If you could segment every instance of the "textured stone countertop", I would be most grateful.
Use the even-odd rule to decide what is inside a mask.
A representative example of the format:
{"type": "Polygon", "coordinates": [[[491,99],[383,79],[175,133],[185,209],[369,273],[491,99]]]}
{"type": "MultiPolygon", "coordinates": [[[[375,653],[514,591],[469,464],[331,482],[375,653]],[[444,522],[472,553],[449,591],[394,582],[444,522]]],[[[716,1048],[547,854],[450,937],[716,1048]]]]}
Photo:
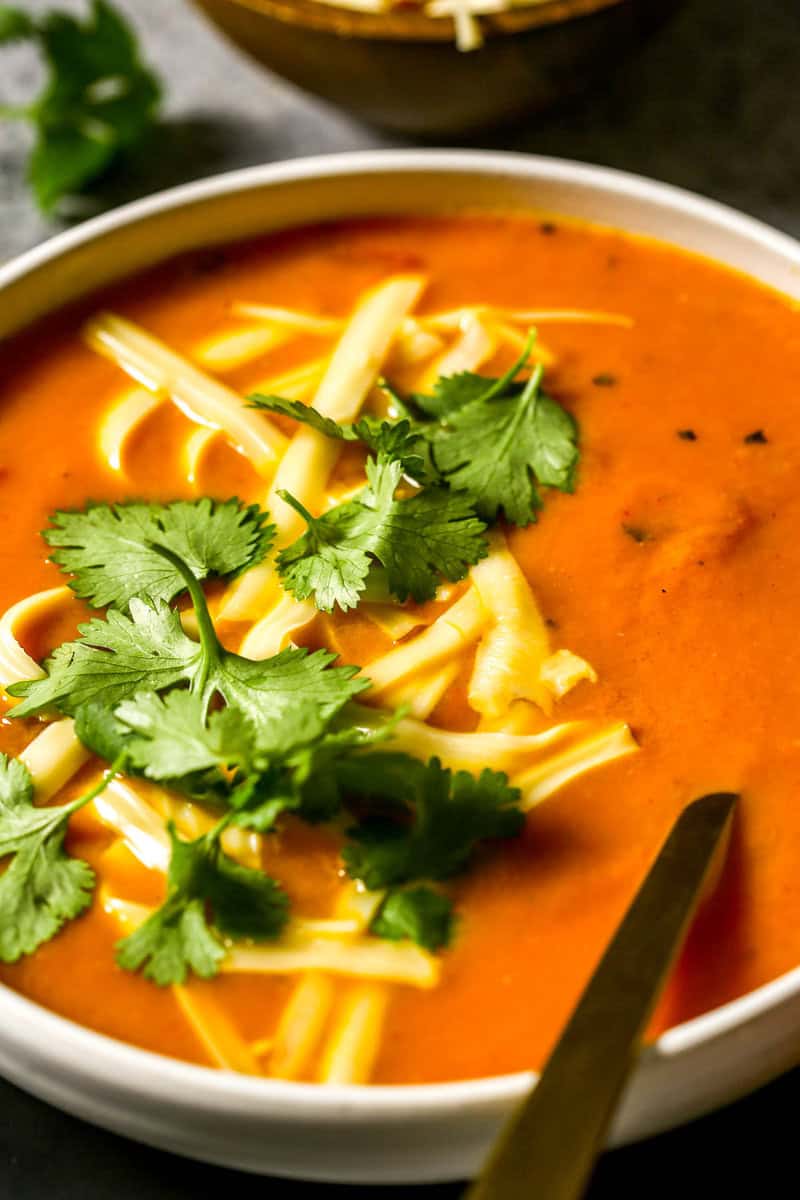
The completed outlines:
{"type": "MultiPolygon", "coordinates": [[[[540,152],[616,166],[672,182],[727,202],[800,236],[800,3],[796,0],[687,0],[683,11],[603,87],[568,108],[510,131],[479,137],[472,145],[540,152]]],[[[157,155],[140,156],[104,184],[97,207],[102,209],[177,183],[246,165],[310,154],[410,143],[365,128],[263,73],[232,51],[180,0],[116,0],[140,29],[148,57],[166,82],[165,122],[157,155]]],[[[226,1193],[243,1200],[265,1196],[299,1199],[302,1185],[263,1180],[173,1158],[84,1125],[0,1082],[0,1196],[9,1200],[186,1200],[226,1193]]],[[[759,1195],[795,1194],[796,1111],[800,1100],[800,1074],[794,1073],[735,1106],[675,1133],[605,1156],[591,1190],[591,1199],[742,1196],[751,1171],[758,1170],[759,1195]]],[[[0,263],[61,227],[37,213],[22,182],[27,135],[18,126],[0,125],[0,263]]],[[[29,94],[39,78],[36,65],[23,48],[0,53],[0,104],[29,94]]],[[[16,0],[33,13],[53,6],[83,8],[77,0],[16,0]]],[[[379,1191],[319,1187],[308,1190],[324,1200],[379,1191]]],[[[415,1189],[430,1200],[456,1197],[459,1188],[415,1189]]],[[[383,1197],[402,1196],[412,1189],[379,1192],[383,1197]]]]}

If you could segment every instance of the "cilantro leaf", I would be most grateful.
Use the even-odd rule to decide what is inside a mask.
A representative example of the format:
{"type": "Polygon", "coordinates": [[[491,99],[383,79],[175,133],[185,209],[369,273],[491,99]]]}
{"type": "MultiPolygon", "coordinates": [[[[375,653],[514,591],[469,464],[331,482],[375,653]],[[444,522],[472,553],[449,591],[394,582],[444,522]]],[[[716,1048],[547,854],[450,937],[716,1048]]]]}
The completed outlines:
{"type": "Polygon", "coordinates": [[[541,390],[542,368],[537,366],[525,385],[496,386],[504,381],[483,380],[485,391],[465,400],[463,375],[449,407],[441,398],[448,395],[444,384],[440,390],[441,424],[430,433],[433,458],[449,485],[466,493],[483,519],[493,521],[501,509],[517,526],[533,522],[542,503],[535,483],[571,492],[578,455],[576,426],[572,417],[541,390]]]}
{"type": "Polygon", "coordinates": [[[25,764],[0,753],[0,857],[13,856],[11,863],[0,877],[0,960],[13,963],[56,935],[65,922],[79,915],[90,903],[95,880],[93,871],[85,861],[68,856],[63,847],[69,817],[103,790],[111,776],[118,768],[118,762],[87,794],[61,806],[35,807],[33,801],[33,786],[30,774],[25,764]]]}
{"type": "MultiPolygon", "coordinates": [[[[111,762],[123,755],[126,761],[125,769],[127,774],[140,775],[148,774],[137,762],[132,761],[133,734],[131,728],[117,719],[112,708],[93,700],[79,706],[75,713],[75,732],[80,742],[99,757],[111,762]]],[[[226,802],[230,791],[230,782],[220,770],[213,768],[198,770],[181,770],[173,776],[163,775],[160,780],[164,786],[211,807],[218,807],[226,802]]],[[[182,697],[192,694],[176,688],[169,696],[182,697]]]]}
{"type": "Polygon", "coordinates": [[[113,717],[128,734],[125,744],[131,764],[149,778],[162,781],[209,770],[218,766],[249,765],[256,753],[255,732],[250,721],[235,709],[223,709],[211,713],[206,722],[203,702],[196,693],[182,689],[174,689],[163,697],[155,692],[141,692],[118,706],[113,717]]]}
{"type": "Polygon", "coordinates": [[[112,719],[127,736],[123,740],[129,768],[174,787],[185,779],[207,780],[224,778],[216,768],[238,772],[223,797],[234,811],[236,824],[265,833],[283,811],[292,810],[310,822],[333,819],[341,809],[342,795],[335,776],[335,764],[351,753],[370,748],[390,737],[397,718],[372,729],[359,728],[355,712],[345,713],[324,730],[314,721],[295,725],[291,718],[282,724],[283,744],[272,738],[265,753],[256,726],[233,707],[212,712],[206,719],[201,701],[194,693],[176,688],[162,697],[154,693],[141,693],[120,705],[112,719]]]}
{"type": "Polygon", "coordinates": [[[390,891],[370,925],[370,932],[376,936],[391,940],[409,939],[433,952],[447,946],[452,939],[454,918],[451,899],[428,887],[420,886],[412,889],[390,891]]]}
{"type": "Polygon", "coordinates": [[[28,107],[5,113],[32,121],[38,137],[29,163],[28,176],[42,209],[51,210],[62,197],[79,191],[104,172],[121,153],[139,140],[154,118],[160,95],[159,82],[140,60],[134,35],[122,17],[104,0],[93,0],[90,18],[83,22],[66,13],[54,12],[37,21],[12,8],[0,8],[0,42],[23,37],[37,42],[49,70],[49,78],[42,93],[28,107]]]}
{"type": "Polygon", "coordinates": [[[318,736],[331,718],[353,697],[369,687],[369,681],[358,677],[358,668],[353,666],[333,666],[337,655],[321,649],[312,653],[304,648],[288,647],[268,660],[253,661],[225,651],[209,680],[228,704],[249,719],[254,729],[259,749],[264,754],[284,751],[286,746],[306,743],[318,736]]]}
{"type": "Polygon", "coordinates": [[[483,522],[476,517],[466,495],[431,486],[408,498],[395,498],[403,473],[403,462],[382,455],[367,462],[368,487],[358,496],[314,518],[288,492],[280,495],[300,512],[308,524],[308,532],[278,555],[277,564],[283,583],[300,601],[312,595],[318,608],[330,612],[336,604],[344,611],[357,605],[374,560],[385,566],[389,591],[402,601],[411,595],[418,603],[434,597],[441,577],[454,581],[464,578],[469,567],[487,554],[483,522]]]}
{"type": "Polygon", "coordinates": [[[303,402],[270,395],[255,394],[248,398],[249,406],[290,417],[305,424],[332,439],[362,443],[376,455],[383,455],[387,461],[396,460],[402,463],[404,473],[420,483],[431,478],[432,470],[423,434],[409,418],[393,422],[366,415],[354,423],[340,424],[303,402]]]}
{"type": "Polygon", "coordinates": [[[146,596],[155,601],[170,601],[187,587],[184,578],[164,556],[153,549],[153,542],[167,546],[184,561],[198,580],[213,576],[231,579],[262,560],[270,548],[275,531],[257,505],[243,506],[235,498],[222,502],[205,498],[194,501],[179,501],[165,505],[130,502],[123,504],[94,504],[81,511],[57,511],[43,537],[55,551],[50,557],[63,569],[74,576],[70,586],[95,607],[114,607],[124,611],[135,596],[146,596]]]}
{"type": "Polygon", "coordinates": [[[34,35],[35,29],[34,23],[30,16],[21,10],[7,5],[0,5],[0,45],[21,39],[29,38],[34,35]]]}
{"type": "Polygon", "coordinates": [[[477,843],[485,839],[517,836],[524,825],[524,816],[517,806],[520,796],[519,790],[509,786],[506,775],[486,769],[478,776],[444,769],[436,758],[425,763],[403,754],[377,752],[347,759],[337,767],[340,785],[347,794],[361,800],[379,800],[385,810],[371,813],[348,833],[353,840],[342,850],[347,872],[373,890],[423,879],[443,879],[458,872],[467,864],[477,843]]]}
{"type": "Polygon", "coordinates": [[[225,950],[219,935],[260,940],[278,937],[288,918],[288,899],[275,880],[261,872],[240,866],[225,855],[218,841],[227,820],[223,820],[213,830],[197,839],[186,842],[179,838],[173,824],[169,826],[172,849],[168,879],[168,895],[163,905],[137,929],[117,945],[117,961],[126,971],[142,970],[145,976],[161,986],[184,982],[190,970],[202,978],[210,978],[218,972],[225,950]]]}
{"type": "Polygon", "coordinates": [[[83,704],[95,701],[111,707],[144,687],[159,690],[181,681],[195,682],[199,678],[203,661],[202,647],[187,637],[181,626],[179,614],[162,603],[152,605],[140,599],[130,599],[130,616],[111,610],[105,619],[95,618],[79,627],[79,638],[74,642],[62,644],[44,664],[45,677],[12,685],[9,693],[24,700],[12,710],[14,717],[30,716],[53,710],[73,714],[83,704]]]}
{"type": "MultiPolygon", "coordinates": [[[[427,416],[440,420],[451,416],[460,409],[475,401],[484,400],[488,392],[499,380],[468,371],[464,371],[448,376],[440,376],[435,383],[433,391],[430,395],[415,393],[412,398],[412,403],[427,416]]],[[[520,364],[515,364],[512,380],[520,370],[520,364]]]]}

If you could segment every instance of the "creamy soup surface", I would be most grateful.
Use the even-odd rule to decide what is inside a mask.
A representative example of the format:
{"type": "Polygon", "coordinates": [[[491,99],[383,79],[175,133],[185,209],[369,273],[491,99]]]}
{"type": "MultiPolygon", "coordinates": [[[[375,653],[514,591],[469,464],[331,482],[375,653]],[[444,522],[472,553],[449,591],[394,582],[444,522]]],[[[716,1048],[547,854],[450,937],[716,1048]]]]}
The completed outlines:
{"type": "MultiPolygon", "coordinates": [[[[125,438],[123,462],[111,463],[99,436],[109,412],[136,383],[80,336],[87,316],[111,309],[194,361],[213,339],[260,326],[234,306],[249,303],[345,321],[368,291],[393,277],[425,277],[415,318],[469,307],[475,312],[534,313],[547,390],[577,420],[581,450],[573,494],[545,488],[538,521],[524,528],[499,524],[548,628],[552,651],[567,648],[594,669],[545,712],[528,707],[523,733],[574,721],[627,724],[639,750],[579,774],[530,810],[522,836],[481,846],[468,869],[443,885],[458,914],[452,943],[439,952],[435,987],[387,983],[373,1012],[381,1027],[367,1077],[383,1084],[455,1080],[540,1066],[679,809],[705,791],[736,790],[742,799],[722,879],[698,919],[652,1025],[653,1034],[744,994],[800,962],[800,810],[794,792],[800,769],[800,647],[794,630],[800,606],[800,422],[800,316],[787,300],[719,266],[651,241],[550,217],[448,216],[367,220],[310,228],[183,256],[39,326],[0,350],[0,512],[4,569],[0,575],[0,609],[65,581],[40,536],[52,512],[101,501],[235,496],[264,505],[270,482],[223,436],[206,438],[188,469],[187,444],[200,427],[167,397],[143,414],[125,438]],[[552,316],[564,313],[611,314],[612,321],[552,316]]],[[[198,1032],[197,1017],[207,1002],[263,1073],[320,1079],[321,1045],[293,1072],[269,1069],[275,1035],[299,984],[297,975],[233,973],[163,988],[115,964],[114,946],[122,934],[107,895],[152,908],[164,898],[164,873],[144,866],[90,806],[69,823],[68,850],[92,864],[100,883],[90,908],[39,949],[0,969],[4,983],[62,1015],[141,1047],[197,1063],[226,1065],[198,1032]]],[[[333,914],[342,882],[339,832],[287,817],[262,841],[262,864],[285,888],[299,917],[324,918],[333,914]]],[[[319,328],[255,343],[235,361],[205,357],[202,370],[244,396],[329,353],[339,334],[319,328]]],[[[292,638],[311,649],[326,646],[365,670],[392,649],[393,636],[360,609],[317,616],[292,638]]],[[[426,719],[435,728],[476,732],[481,719],[467,701],[476,648],[471,644],[426,719]]],[[[74,632],[89,610],[73,598],[26,622],[19,641],[37,662],[74,632]]],[[[486,317],[494,342],[476,370],[497,376],[518,357],[526,322],[507,323],[503,337],[486,317]]],[[[0,749],[15,756],[42,730],[41,722],[3,717],[0,749]]],[[[363,476],[363,451],[347,445],[331,478],[342,494],[363,476]]],[[[396,387],[408,391],[428,364],[405,363],[394,348],[382,367],[396,387]]],[[[334,975],[331,1019],[371,984],[334,975]]],[[[98,776],[94,759],[68,781],[56,800],[78,795],[98,776]]],[[[424,608],[427,625],[466,593],[460,582],[424,608]]],[[[218,628],[225,645],[238,646],[248,623],[222,619],[218,628]]],[[[442,355],[463,333],[463,327],[441,327],[435,353],[442,355]]],[[[280,416],[274,424],[291,437],[298,425],[280,416]]],[[[152,785],[138,784],[145,802],[154,802],[152,785]]]]}

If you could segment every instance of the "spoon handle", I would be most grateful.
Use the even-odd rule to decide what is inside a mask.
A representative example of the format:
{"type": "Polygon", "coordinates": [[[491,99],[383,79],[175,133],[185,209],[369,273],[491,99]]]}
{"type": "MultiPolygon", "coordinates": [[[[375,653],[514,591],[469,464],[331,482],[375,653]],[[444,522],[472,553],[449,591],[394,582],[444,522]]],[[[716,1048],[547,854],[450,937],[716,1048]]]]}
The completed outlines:
{"type": "Polygon", "coordinates": [[[505,1127],[482,1174],[468,1190],[464,1200],[577,1200],[582,1196],[627,1078],[635,1062],[643,1032],[692,919],[717,850],[729,827],[738,796],[717,792],[691,802],[679,816],[596,969],[531,1094],[505,1127]]]}

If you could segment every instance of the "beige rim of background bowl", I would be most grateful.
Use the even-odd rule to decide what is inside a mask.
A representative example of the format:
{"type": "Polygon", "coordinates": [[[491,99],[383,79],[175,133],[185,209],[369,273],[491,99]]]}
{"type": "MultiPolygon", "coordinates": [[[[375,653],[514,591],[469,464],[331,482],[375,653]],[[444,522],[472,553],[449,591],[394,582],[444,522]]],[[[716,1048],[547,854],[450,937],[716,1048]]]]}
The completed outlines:
{"type": "MultiPolygon", "coordinates": [[[[180,251],[321,220],[374,214],[523,209],[582,218],[658,237],[733,266],[800,300],[800,244],[758,222],[686,192],[619,172],[552,159],[482,152],[393,151],[329,156],[246,170],[181,187],[120,209],[58,237],[0,269],[0,338],[73,299],[180,251]]],[[[182,1063],[114,1041],[55,1015],[0,986],[0,1072],[19,1086],[75,1115],[141,1141],[196,1158],[254,1171],[319,1180],[373,1183],[422,1183],[462,1178],[477,1171],[501,1123],[534,1080],[528,1073],[447,1084],[396,1087],[320,1086],[246,1077],[182,1063]]],[[[613,1129],[613,1145],[665,1130],[749,1091],[800,1061],[800,968],[733,1002],[669,1031],[644,1052],[613,1129]]]]}

